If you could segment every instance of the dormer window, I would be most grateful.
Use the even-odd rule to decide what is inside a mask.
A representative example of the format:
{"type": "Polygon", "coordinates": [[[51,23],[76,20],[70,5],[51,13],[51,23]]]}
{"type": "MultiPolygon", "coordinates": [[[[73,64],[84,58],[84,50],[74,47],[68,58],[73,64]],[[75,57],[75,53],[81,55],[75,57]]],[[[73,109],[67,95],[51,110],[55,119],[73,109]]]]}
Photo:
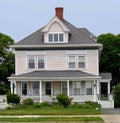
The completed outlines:
{"type": "Polygon", "coordinates": [[[63,43],[64,41],[64,34],[62,33],[49,33],[48,36],[48,42],[51,43],[63,43]]]}

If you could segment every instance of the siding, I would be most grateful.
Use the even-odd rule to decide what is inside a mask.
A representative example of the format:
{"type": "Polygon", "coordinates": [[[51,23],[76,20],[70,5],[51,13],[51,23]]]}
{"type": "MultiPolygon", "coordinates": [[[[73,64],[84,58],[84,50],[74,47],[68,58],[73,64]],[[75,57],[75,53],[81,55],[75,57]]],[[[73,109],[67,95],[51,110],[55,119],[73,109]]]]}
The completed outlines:
{"type": "Polygon", "coordinates": [[[47,64],[47,70],[66,70],[67,68],[67,62],[66,51],[61,51],[58,50],[54,51],[47,51],[46,54],[47,58],[46,56],[47,64]]]}
{"type": "Polygon", "coordinates": [[[28,72],[26,70],[26,51],[16,51],[15,56],[15,66],[16,70],[14,71],[16,71],[16,75],[28,72]]]}

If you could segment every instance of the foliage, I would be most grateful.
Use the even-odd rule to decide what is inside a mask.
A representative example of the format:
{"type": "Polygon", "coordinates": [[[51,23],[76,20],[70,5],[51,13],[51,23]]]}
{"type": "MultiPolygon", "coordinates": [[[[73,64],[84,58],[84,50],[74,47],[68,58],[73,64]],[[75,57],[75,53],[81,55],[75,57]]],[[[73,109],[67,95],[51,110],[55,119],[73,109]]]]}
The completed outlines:
{"type": "Polygon", "coordinates": [[[6,94],[8,91],[9,83],[7,79],[7,77],[11,75],[13,72],[14,74],[15,69],[15,65],[14,61],[15,63],[15,58],[14,53],[10,50],[9,46],[12,44],[14,44],[14,42],[12,38],[11,37],[4,34],[0,33],[0,86],[1,86],[0,90],[0,94],[6,94]]]}
{"type": "Polygon", "coordinates": [[[34,104],[34,101],[30,98],[26,98],[28,99],[23,100],[22,104],[28,106],[30,106],[34,104]]]}
{"type": "Polygon", "coordinates": [[[114,96],[114,103],[116,108],[120,108],[120,83],[115,86],[117,87],[115,87],[113,92],[114,96]]]}
{"type": "Polygon", "coordinates": [[[9,93],[7,95],[7,103],[10,104],[19,104],[20,102],[20,96],[16,95],[18,94],[13,94],[9,93]]]}
{"type": "Polygon", "coordinates": [[[98,37],[98,42],[103,44],[103,48],[100,60],[100,72],[111,72],[112,74],[113,81],[116,82],[112,84],[116,85],[120,80],[120,34],[116,35],[109,33],[106,34],[103,34],[98,37]]]}
{"type": "Polygon", "coordinates": [[[85,100],[85,104],[89,104],[90,105],[94,108],[99,108],[100,110],[101,106],[98,102],[86,101],[85,100]]]}
{"type": "Polygon", "coordinates": [[[70,98],[64,94],[59,94],[59,96],[58,94],[56,98],[60,104],[65,108],[69,106],[72,100],[72,98],[70,98]]]}

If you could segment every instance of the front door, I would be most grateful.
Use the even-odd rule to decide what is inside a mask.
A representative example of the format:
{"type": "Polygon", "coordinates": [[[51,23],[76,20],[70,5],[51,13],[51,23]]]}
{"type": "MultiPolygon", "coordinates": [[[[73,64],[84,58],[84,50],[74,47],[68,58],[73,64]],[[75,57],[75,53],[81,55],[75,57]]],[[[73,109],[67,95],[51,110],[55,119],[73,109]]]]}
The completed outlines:
{"type": "Polygon", "coordinates": [[[51,82],[45,82],[45,95],[51,95],[51,82]]]}

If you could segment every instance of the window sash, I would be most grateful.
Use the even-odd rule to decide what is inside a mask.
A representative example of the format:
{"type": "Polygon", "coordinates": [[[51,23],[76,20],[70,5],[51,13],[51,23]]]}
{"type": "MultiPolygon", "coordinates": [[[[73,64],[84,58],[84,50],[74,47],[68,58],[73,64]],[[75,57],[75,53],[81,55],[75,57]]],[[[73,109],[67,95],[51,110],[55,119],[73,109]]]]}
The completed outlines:
{"type": "Polygon", "coordinates": [[[36,59],[38,59],[38,69],[43,69],[45,67],[44,64],[45,60],[44,62],[44,56],[40,56],[36,59]]]}
{"type": "Polygon", "coordinates": [[[38,96],[39,94],[39,82],[32,82],[32,86],[33,94],[34,96],[38,96]]]}
{"type": "Polygon", "coordinates": [[[28,56],[28,68],[30,69],[34,69],[35,67],[35,57],[33,56],[28,56]]]}

